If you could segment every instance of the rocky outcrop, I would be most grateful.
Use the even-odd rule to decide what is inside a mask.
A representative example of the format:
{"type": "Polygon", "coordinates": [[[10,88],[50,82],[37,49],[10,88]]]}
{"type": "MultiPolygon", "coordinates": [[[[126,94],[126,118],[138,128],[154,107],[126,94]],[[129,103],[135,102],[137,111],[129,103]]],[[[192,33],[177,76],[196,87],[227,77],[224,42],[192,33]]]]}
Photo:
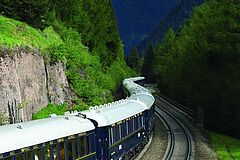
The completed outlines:
{"type": "Polygon", "coordinates": [[[1,50],[0,57],[0,113],[5,119],[5,123],[14,123],[18,122],[31,120],[32,114],[36,112],[46,106],[50,102],[60,104],[67,100],[71,98],[67,80],[64,73],[64,65],[60,63],[52,64],[46,64],[43,57],[38,50],[30,51],[22,48],[18,48],[13,51],[7,50],[1,50]]]}

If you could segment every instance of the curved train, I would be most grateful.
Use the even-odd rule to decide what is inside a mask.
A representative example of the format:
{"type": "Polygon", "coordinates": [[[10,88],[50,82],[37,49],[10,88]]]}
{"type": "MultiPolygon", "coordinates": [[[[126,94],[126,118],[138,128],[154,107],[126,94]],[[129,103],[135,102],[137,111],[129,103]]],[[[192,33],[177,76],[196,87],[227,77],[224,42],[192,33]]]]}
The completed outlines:
{"type": "Polygon", "coordinates": [[[143,77],[136,77],[123,80],[123,85],[125,90],[130,96],[125,99],[103,105],[92,107],[88,110],[81,112],[69,112],[62,116],[51,115],[49,118],[27,122],[2,126],[0,128],[0,159],[3,160],[82,160],[91,160],[95,159],[102,160],[133,159],[134,155],[142,149],[147,142],[150,135],[153,129],[154,115],[154,105],[155,99],[149,91],[143,87],[134,82],[142,80],[145,78],[143,77]]]}

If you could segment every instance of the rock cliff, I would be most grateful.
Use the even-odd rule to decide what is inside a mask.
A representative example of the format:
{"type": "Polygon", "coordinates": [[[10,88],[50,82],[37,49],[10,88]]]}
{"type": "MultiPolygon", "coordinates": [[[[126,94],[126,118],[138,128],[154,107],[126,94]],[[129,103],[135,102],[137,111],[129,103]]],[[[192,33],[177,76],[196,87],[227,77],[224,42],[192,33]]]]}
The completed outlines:
{"type": "Polygon", "coordinates": [[[1,118],[4,123],[14,123],[18,122],[31,120],[32,114],[44,107],[50,102],[60,104],[71,99],[71,96],[67,80],[64,73],[64,65],[60,63],[53,64],[45,62],[43,57],[38,50],[33,50],[29,51],[28,49],[21,48],[17,48],[13,50],[1,49],[0,54],[0,108],[1,118]]]}

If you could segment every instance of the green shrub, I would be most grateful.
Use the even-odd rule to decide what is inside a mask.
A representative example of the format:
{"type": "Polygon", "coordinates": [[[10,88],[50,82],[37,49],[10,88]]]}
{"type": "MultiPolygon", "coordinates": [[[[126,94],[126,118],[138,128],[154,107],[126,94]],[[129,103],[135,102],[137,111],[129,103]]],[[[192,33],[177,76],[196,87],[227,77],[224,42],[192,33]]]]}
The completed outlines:
{"type": "Polygon", "coordinates": [[[0,114],[0,126],[3,125],[5,125],[7,121],[7,117],[1,113],[0,114]]]}
{"type": "Polygon", "coordinates": [[[65,103],[61,105],[58,105],[49,103],[47,106],[47,107],[44,108],[39,111],[35,114],[34,113],[32,119],[40,119],[49,117],[50,113],[51,114],[63,115],[65,111],[66,113],[67,109],[67,104],[65,103]]]}

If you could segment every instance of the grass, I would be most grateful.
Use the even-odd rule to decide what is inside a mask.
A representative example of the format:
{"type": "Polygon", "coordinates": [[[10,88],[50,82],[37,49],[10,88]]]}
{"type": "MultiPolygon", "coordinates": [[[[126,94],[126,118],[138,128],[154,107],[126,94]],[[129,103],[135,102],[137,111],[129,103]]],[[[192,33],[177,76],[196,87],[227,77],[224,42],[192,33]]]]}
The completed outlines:
{"type": "Polygon", "coordinates": [[[48,106],[42,109],[36,114],[33,115],[32,119],[38,119],[47,118],[50,114],[63,115],[65,111],[66,113],[67,109],[67,104],[65,103],[61,105],[58,105],[49,103],[48,106]]]}
{"type": "Polygon", "coordinates": [[[49,47],[50,46],[58,44],[59,45],[63,43],[63,42],[56,32],[51,28],[53,27],[46,28],[45,30],[41,31],[37,29],[31,27],[25,23],[1,16],[0,17],[0,47],[13,48],[20,46],[26,46],[30,48],[37,48],[41,50],[43,52],[47,52],[47,51],[49,47]]]}
{"type": "Polygon", "coordinates": [[[210,136],[213,147],[217,154],[219,159],[222,160],[231,160],[231,158],[230,153],[234,159],[240,159],[240,140],[224,135],[215,133],[214,132],[210,132],[210,136]]]}

